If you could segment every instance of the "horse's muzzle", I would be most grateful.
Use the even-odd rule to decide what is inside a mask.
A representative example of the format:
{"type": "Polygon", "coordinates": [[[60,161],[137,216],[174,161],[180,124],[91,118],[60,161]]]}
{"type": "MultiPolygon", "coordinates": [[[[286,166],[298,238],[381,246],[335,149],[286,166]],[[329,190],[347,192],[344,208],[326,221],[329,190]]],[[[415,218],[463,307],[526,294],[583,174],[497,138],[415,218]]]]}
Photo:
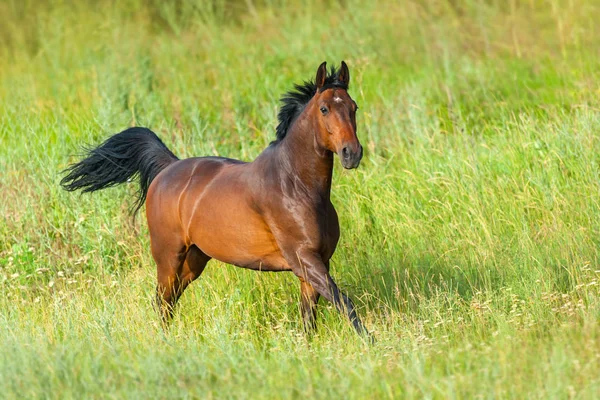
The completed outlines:
{"type": "Polygon", "coordinates": [[[350,169],[357,168],[359,165],[363,155],[363,147],[359,144],[357,149],[353,151],[350,146],[345,146],[338,154],[340,158],[342,165],[345,169],[350,169]]]}

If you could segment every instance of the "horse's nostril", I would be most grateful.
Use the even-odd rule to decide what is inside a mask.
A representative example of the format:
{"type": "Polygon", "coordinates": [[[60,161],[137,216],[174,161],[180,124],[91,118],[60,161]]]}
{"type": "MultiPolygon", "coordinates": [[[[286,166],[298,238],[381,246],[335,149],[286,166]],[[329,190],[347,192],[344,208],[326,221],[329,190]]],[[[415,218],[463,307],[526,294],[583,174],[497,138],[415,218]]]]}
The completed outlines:
{"type": "Polygon", "coordinates": [[[348,147],[344,147],[342,150],[342,154],[344,158],[348,158],[349,154],[349,150],[348,147]]]}

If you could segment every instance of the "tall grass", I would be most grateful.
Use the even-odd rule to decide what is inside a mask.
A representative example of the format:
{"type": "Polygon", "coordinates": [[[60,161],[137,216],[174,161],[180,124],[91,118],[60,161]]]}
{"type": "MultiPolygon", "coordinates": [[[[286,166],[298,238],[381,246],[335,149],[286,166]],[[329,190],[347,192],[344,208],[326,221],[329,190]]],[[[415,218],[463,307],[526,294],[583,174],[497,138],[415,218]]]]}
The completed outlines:
{"type": "Polygon", "coordinates": [[[337,2],[221,1],[204,2],[6,1],[0,4],[0,194],[0,381],[2,398],[62,398],[305,398],[593,398],[600,395],[600,290],[599,79],[600,3],[595,1],[464,1],[337,2]],[[342,237],[331,268],[336,281],[357,303],[361,315],[378,340],[374,345],[365,344],[327,302],[320,302],[318,334],[310,340],[303,334],[298,310],[299,284],[291,274],[258,274],[211,261],[203,276],[186,291],[171,330],[163,333],[152,306],[155,280],[145,221],[128,216],[133,186],[80,196],[59,190],[60,171],[77,158],[82,144],[94,144],[128,126],[143,125],[154,129],[178,156],[219,155],[251,160],[273,139],[279,97],[296,82],[312,78],[319,62],[344,60],[351,68],[351,94],[360,106],[357,131],[367,153],[359,170],[348,172],[336,166],[332,196],[341,218],[342,237]]]}

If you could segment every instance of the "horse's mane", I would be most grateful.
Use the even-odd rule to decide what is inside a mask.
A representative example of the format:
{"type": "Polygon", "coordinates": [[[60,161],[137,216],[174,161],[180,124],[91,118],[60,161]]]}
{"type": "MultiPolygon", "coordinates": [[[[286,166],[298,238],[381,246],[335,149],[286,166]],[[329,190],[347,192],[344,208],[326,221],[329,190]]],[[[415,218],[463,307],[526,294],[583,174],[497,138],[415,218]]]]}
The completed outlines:
{"type": "MultiPolygon", "coordinates": [[[[317,89],[316,84],[312,81],[305,81],[302,85],[294,84],[294,90],[288,92],[282,97],[280,101],[282,105],[278,115],[278,125],[276,129],[276,143],[282,140],[286,135],[290,127],[295,120],[302,112],[307,104],[316,93],[317,89]]],[[[324,86],[319,90],[322,91],[331,88],[341,88],[347,90],[348,86],[339,80],[339,70],[332,66],[325,80],[324,86]]]]}

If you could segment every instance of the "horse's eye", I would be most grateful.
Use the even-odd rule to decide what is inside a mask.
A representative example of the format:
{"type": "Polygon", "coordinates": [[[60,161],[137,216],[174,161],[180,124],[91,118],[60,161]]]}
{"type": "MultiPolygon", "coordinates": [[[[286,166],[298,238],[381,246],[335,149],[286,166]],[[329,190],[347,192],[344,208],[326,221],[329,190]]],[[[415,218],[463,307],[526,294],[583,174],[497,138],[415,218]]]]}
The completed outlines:
{"type": "Polygon", "coordinates": [[[320,112],[324,115],[326,115],[328,113],[328,109],[326,107],[322,106],[321,108],[320,106],[320,112]]]}

